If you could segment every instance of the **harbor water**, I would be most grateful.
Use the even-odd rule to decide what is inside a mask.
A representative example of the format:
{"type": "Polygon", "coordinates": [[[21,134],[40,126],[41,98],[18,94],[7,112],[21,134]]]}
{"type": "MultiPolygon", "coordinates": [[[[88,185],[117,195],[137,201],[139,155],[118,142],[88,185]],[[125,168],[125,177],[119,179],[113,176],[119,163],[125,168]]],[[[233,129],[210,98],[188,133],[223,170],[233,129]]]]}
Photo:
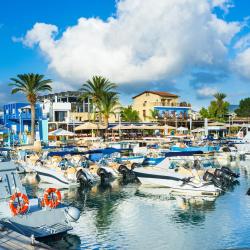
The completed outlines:
{"type": "MultiPolygon", "coordinates": [[[[137,183],[133,183],[125,184],[116,182],[111,185],[93,187],[91,190],[73,190],[63,192],[66,202],[75,206],[81,210],[81,217],[77,223],[73,224],[74,229],[61,238],[55,239],[49,239],[44,242],[57,249],[198,249],[225,249],[246,248],[250,248],[250,196],[246,196],[246,192],[250,186],[250,162],[246,161],[235,164],[232,169],[240,173],[239,184],[213,201],[205,199],[190,197],[170,195],[167,189],[161,188],[143,188],[137,183]]],[[[39,187],[29,186],[28,191],[30,195],[39,195],[39,192],[43,192],[39,187]]]]}

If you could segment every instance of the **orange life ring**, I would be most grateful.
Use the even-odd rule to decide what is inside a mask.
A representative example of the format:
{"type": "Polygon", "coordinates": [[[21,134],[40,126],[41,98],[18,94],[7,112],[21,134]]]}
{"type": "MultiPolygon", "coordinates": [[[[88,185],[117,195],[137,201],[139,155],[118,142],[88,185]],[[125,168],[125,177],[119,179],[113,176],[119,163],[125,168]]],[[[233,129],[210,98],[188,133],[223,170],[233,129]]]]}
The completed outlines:
{"type": "Polygon", "coordinates": [[[29,202],[28,197],[24,194],[19,192],[14,194],[10,197],[9,206],[14,216],[16,216],[18,214],[25,214],[27,211],[29,206],[29,202]],[[18,199],[18,202],[16,202],[16,199],[18,199]]]}
{"type": "Polygon", "coordinates": [[[61,200],[61,195],[60,191],[55,188],[49,188],[45,191],[44,196],[44,201],[45,205],[51,207],[51,208],[55,208],[60,204],[61,200]]]}

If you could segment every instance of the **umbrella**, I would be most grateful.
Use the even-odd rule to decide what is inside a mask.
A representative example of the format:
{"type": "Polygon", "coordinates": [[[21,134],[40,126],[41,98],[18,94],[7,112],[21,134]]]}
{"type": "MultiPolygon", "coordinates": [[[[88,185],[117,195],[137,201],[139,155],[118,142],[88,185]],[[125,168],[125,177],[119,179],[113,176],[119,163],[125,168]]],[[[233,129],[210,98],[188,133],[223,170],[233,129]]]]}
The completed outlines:
{"type": "Polygon", "coordinates": [[[74,136],[75,134],[75,133],[65,130],[61,128],[58,129],[50,132],[49,131],[49,136],[74,136]]]}
{"type": "Polygon", "coordinates": [[[181,127],[177,128],[177,131],[188,131],[188,128],[184,127],[181,127]]]}
{"type": "Polygon", "coordinates": [[[95,123],[87,122],[78,126],[74,129],[75,131],[84,130],[95,130],[102,129],[106,129],[106,126],[97,124],[95,123]]]}
{"type": "Polygon", "coordinates": [[[205,129],[203,128],[195,128],[197,129],[193,129],[192,132],[194,133],[198,133],[205,132],[205,129]]]}
{"type": "Polygon", "coordinates": [[[209,123],[208,126],[224,126],[225,124],[226,123],[216,122],[212,122],[214,123],[209,123]]]}

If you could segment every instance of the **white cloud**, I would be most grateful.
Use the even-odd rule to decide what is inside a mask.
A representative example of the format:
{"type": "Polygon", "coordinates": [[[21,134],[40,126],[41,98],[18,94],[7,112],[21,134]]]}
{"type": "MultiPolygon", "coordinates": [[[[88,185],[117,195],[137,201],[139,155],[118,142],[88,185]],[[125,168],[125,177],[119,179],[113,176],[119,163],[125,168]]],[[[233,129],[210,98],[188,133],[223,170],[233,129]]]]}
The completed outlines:
{"type": "Polygon", "coordinates": [[[205,86],[197,90],[197,94],[199,98],[207,98],[211,97],[218,92],[217,88],[213,87],[209,87],[205,86]]]}
{"type": "Polygon", "coordinates": [[[31,47],[36,44],[49,61],[49,68],[56,72],[60,78],[67,82],[76,82],[71,87],[79,87],[80,83],[96,74],[100,74],[120,84],[131,82],[155,81],[175,77],[196,67],[207,68],[214,68],[223,67],[227,62],[228,51],[227,47],[233,37],[241,28],[239,23],[233,22],[227,22],[217,17],[212,12],[214,6],[222,7],[229,1],[213,1],[212,6],[209,0],[134,0],[120,0],[117,5],[117,12],[115,17],[111,17],[106,21],[95,18],[80,18],[75,26],[68,27],[59,38],[55,38],[59,29],[52,24],[36,23],[23,39],[24,44],[31,47]]]}
{"type": "Polygon", "coordinates": [[[248,80],[250,80],[250,47],[247,48],[238,54],[233,62],[233,69],[235,69],[240,76],[247,79],[248,80]]]}
{"type": "Polygon", "coordinates": [[[250,34],[248,34],[244,36],[235,43],[234,48],[236,49],[243,50],[249,47],[250,47],[250,34]]]}

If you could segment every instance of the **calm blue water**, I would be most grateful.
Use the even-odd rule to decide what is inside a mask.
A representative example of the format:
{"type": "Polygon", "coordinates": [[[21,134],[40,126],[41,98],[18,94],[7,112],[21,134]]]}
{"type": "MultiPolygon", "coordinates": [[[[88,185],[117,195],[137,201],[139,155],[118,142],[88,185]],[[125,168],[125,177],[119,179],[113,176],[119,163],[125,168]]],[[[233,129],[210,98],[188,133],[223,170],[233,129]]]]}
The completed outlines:
{"type": "Polygon", "coordinates": [[[143,189],[137,184],[120,185],[116,184],[103,188],[94,187],[91,191],[84,191],[68,194],[67,202],[77,206],[81,211],[81,217],[78,223],[73,224],[74,229],[69,233],[63,239],[45,242],[58,249],[226,249],[250,247],[250,196],[244,195],[250,186],[250,163],[245,162],[243,166],[233,168],[241,173],[240,184],[231,191],[219,197],[214,201],[205,201],[185,198],[178,196],[174,197],[163,193],[164,189],[143,189]]]}

